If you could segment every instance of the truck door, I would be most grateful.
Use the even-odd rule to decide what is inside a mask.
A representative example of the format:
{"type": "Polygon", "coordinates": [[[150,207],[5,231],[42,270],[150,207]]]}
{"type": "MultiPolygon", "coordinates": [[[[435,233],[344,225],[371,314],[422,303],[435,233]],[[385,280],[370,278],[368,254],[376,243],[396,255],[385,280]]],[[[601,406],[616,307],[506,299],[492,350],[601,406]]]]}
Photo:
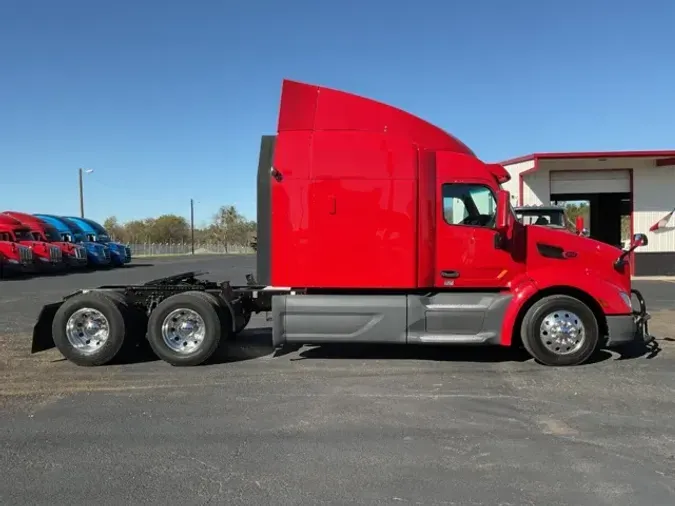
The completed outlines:
{"type": "Polygon", "coordinates": [[[495,227],[497,205],[494,190],[483,180],[471,181],[464,181],[458,182],[437,182],[436,266],[435,283],[436,287],[477,288],[497,289],[505,287],[514,276],[524,270],[524,264],[514,260],[510,251],[495,248],[495,238],[497,234],[495,227]]]}

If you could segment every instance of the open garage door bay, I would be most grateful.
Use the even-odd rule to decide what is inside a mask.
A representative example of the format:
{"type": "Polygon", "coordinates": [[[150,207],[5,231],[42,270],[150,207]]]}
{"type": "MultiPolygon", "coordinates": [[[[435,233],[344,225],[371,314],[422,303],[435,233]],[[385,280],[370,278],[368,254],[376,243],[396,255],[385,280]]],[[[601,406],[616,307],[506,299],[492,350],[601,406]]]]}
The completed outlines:
{"type": "Polygon", "coordinates": [[[562,171],[550,171],[550,194],[586,194],[609,193],[630,193],[631,189],[631,177],[630,170],[596,170],[562,171]]]}

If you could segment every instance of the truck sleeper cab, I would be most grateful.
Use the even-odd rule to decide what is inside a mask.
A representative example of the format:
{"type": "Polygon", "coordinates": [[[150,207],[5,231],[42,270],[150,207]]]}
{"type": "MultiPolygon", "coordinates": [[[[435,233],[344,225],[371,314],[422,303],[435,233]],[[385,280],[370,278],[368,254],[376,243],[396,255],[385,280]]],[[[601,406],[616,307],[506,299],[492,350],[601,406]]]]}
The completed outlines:
{"type": "Polygon", "coordinates": [[[510,204],[510,194],[500,186],[510,178],[503,166],[482,163],[468,147],[442,130],[397,108],[336,90],[284,80],[276,136],[263,136],[258,167],[257,278],[250,274],[246,287],[204,280],[190,272],[129,286],[108,286],[77,292],[43,309],[34,328],[32,353],[56,346],[65,357],[79,365],[101,365],[109,362],[144,336],[158,357],[175,366],[199,365],[210,358],[223,342],[242,332],[254,312],[272,311],[272,346],[331,343],[521,345],[540,363],[557,366],[582,364],[600,347],[650,341],[647,308],[640,293],[632,289],[628,261],[631,251],[647,242],[645,236],[637,233],[629,250],[623,251],[588,238],[545,227],[520,224],[510,204]]]}
{"type": "Polygon", "coordinates": [[[123,244],[117,242],[111,241],[108,232],[98,223],[90,219],[74,217],[67,217],[65,218],[77,224],[82,230],[89,241],[102,244],[109,248],[111,256],[111,264],[115,266],[119,267],[131,262],[131,252],[130,248],[123,244]]]}
{"type": "Polygon", "coordinates": [[[56,229],[42,220],[30,214],[11,211],[5,211],[3,214],[11,217],[19,221],[29,229],[34,240],[49,243],[61,250],[63,268],[68,267],[79,268],[87,266],[87,257],[85,248],[83,246],[63,241],[60,235],[56,229]]]}
{"type": "Polygon", "coordinates": [[[22,270],[25,272],[32,272],[36,271],[45,272],[55,271],[62,267],[63,263],[61,251],[59,248],[42,241],[35,240],[28,227],[16,219],[0,213],[0,240],[13,242],[26,247],[32,251],[32,258],[33,262],[32,266],[25,265],[22,270]]]}
{"type": "Polygon", "coordinates": [[[86,238],[84,232],[74,223],[53,215],[43,214],[34,214],[34,216],[42,220],[55,228],[60,237],[63,242],[72,243],[83,246],[86,252],[87,265],[91,267],[106,267],[110,265],[110,253],[108,248],[104,245],[85,240],[86,238]]]}

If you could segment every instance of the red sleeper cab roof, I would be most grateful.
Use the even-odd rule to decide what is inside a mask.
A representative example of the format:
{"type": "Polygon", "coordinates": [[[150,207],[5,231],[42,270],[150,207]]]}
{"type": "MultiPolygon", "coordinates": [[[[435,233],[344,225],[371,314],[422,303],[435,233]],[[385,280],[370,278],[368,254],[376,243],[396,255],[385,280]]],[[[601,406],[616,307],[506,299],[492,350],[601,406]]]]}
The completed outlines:
{"type": "Polygon", "coordinates": [[[278,131],[319,131],[334,130],[380,132],[386,132],[391,135],[404,137],[424,149],[441,150],[461,153],[475,157],[473,151],[458,139],[436,126],[409,113],[395,107],[370,99],[346,92],[325,87],[288,80],[283,80],[278,126],[278,131]]]}

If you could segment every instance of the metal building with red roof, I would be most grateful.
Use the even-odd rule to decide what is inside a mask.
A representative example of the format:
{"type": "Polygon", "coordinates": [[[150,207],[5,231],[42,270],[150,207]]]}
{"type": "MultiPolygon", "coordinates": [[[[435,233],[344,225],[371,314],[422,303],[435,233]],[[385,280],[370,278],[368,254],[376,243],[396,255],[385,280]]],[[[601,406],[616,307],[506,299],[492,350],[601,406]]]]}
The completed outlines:
{"type": "Polygon", "coordinates": [[[640,232],[648,234],[649,244],[635,252],[634,273],[638,275],[675,275],[675,216],[668,214],[675,209],[675,150],[629,151],[536,153],[500,162],[511,173],[511,180],[503,186],[511,192],[514,205],[548,205],[555,202],[586,201],[590,206],[590,219],[589,228],[591,236],[601,241],[619,245],[628,238],[621,236],[621,217],[628,216],[630,224],[630,234],[640,232]]]}

